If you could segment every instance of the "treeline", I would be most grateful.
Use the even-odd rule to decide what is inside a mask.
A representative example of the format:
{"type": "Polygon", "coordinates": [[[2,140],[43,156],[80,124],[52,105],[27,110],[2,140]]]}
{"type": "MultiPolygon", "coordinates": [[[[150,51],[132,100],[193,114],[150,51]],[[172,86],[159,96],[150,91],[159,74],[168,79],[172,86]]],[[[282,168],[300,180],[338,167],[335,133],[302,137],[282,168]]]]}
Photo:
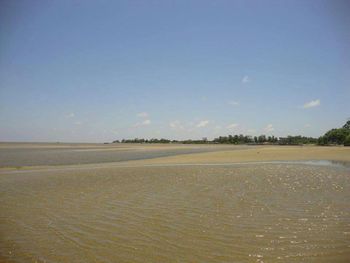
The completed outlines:
{"type": "Polygon", "coordinates": [[[278,143],[282,145],[294,145],[311,144],[315,144],[319,141],[318,140],[317,138],[300,136],[290,136],[283,138],[279,138],[279,139],[278,143]]]}
{"type": "Polygon", "coordinates": [[[194,144],[269,144],[290,145],[313,144],[317,143],[317,138],[307,137],[301,136],[297,136],[279,137],[262,135],[254,137],[240,134],[241,135],[235,135],[221,136],[212,140],[208,140],[206,137],[200,140],[172,140],[161,138],[163,139],[144,139],[140,138],[130,139],[124,139],[120,141],[118,140],[112,142],[115,143],[171,143],[194,144]]]}
{"type": "Polygon", "coordinates": [[[169,143],[173,142],[174,143],[179,142],[175,140],[170,140],[162,138],[160,139],[154,139],[156,138],[150,139],[142,139],[136,138],[134,139],[124,139],[120,141],[118,140],[112,142],[115,143],[148,143],[169,143]]]}
{"type": "Polygon", "coordinates": [[[253,137],[240,134],[241,135],[235,135],[221,136],[213,140],[214,143],[227,144],[249,144],[256,143],[254,144],[271,143],[276,143],[278,142],[278,138],[273,136],[269,136],[263,135],[253,137]]]}
{"type": "Polygon", "coordinates": [[[339,145],[350,146],[350,120],[349,120],[340,128],[331,129],[318,139],[318,144],[321,145],[339,145]]]}
{"type": "Polygon", "coordinates": [[[279,137],[262,135],[258,136],[249,136],[241,134],[240,135],[236,135],[220,136],[212,140],[208,140],[207,138],[203,138],[200,140],[171,140],[162,138],[160,139],[152,138],[154,139],[142,139],[138,138],[132,139],[126,139],[113,141],[113,143],[171,143],[194,144],[262,144],[285,145],[302,145],[307,144],[330,145],[341,145],[350,146],[350,119],[342,128],[332,129],[319,138],[307,137],[299,135],[295,136],[279,137]]]}

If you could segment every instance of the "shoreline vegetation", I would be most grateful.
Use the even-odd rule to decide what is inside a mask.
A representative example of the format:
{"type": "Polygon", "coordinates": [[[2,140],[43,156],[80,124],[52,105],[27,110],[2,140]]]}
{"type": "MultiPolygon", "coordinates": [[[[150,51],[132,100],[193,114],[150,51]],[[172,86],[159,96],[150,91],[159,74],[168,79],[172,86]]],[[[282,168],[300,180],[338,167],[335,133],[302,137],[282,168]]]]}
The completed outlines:
{"type": "Polygon", "coordinates": [[[280,137],[262,135],[258,136],[242,135],[244,134],[236,135],[220,136],[211,140],[209,140],[205,137],[200,140],[194,140],[190,139],[186,140],[173,140],[161,138],[161,139],[154,138],[150,139],[139,138],[116,140],[112,143],[160,143],[165,144],[169,143],[192,144],[237,144],[260,145],[303,145],[305,144],[326,146],[327,145],[339,145],[350,146],[350,119],[340,128],[335,128],[328,131],[322,136],[318,138],[301,136],[301,135],[294,136],[280,137]]]}

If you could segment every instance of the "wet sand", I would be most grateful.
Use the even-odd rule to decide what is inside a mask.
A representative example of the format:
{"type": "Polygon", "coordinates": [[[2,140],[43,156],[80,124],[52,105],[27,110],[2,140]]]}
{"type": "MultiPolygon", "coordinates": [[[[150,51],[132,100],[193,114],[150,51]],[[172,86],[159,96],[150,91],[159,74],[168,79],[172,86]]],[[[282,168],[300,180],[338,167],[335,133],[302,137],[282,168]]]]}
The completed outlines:
{"type": "Polygon", "coordinates": [[[184,154],[207,152],[229,149],[234,150],[244,149],[249,146],[209,145],[155,144],[153,145],[147,144],[78,144],[32,143],[0,143],[0,168],[9,167],[45,166],[50,165],[54,166],[61,165],[67,165],[99,163],[120,162],[132,160],[150,159],[160,157],[184,154]]]}
{"type": "Polygon", "coordinates": [[[350,147],[331,147],[309,146],[256,146],[256,147],[240,149],[234,151],[222,149],[219,151],[185,155],[178,155],[174,156],[134,162],[129,162],[135,164],[172,164],[179,163],[177,164],[194,163],[227,163],[248,162],[271,161],[282,161],[305,160],[328,160],[335,161],[350,162],[350,147]]]}
{"type": "Polygon", "coordinates": [[[320,160],[349,161],[349,147],[293,147],[219,148],[211,152],[188,154],[134,161],[29,167],[24,169],[0,170],[0,260],[11,262],[348,262],[350,255],[350,170],[347,166],[305,162],[293,163],[252,163],[259,161],[296,160],[320,160]]]}
{"type": "Polygon", "coordinates": [[[55,169],[56,165],[60,169],[69,169],[94,168],[104,166],[108,167],[112,166],[127,165],[131,166],[146,165],[185,164],[205,164],[255,162],[278,161],[327,160],[350,163],[350,147],[331,147],[309,146],[266,146],[224,145],[202,145],[158,144],[153,145],[145,144],[110,144],[106,145],[100,144],[60,144],[57,148],[55,144],[32,144],[10,143],[0,143],[0,173],[3,171],[17,169],[41,169],[46,168],[55,169]]]}

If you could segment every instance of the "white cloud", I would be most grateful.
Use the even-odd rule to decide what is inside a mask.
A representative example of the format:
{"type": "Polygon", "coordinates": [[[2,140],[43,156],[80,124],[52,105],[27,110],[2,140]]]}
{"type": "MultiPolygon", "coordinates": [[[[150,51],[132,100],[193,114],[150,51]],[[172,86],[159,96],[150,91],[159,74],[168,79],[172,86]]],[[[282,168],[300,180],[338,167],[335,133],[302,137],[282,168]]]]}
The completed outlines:
{"type": "Polygon", "coordinates": [[[170,121],[169,125],[171,128],[176,129],[182,129],[180,130],[184,129],[184,128],[180,121],[176,120],[171,122],[170,121]]]}
{"type": "Polygon", "coordinates": [[[74,118],[75,116],[75,114],[74,113],[70,113],[65,116],[68,118],[74,118]]]}
{"type": "Polygon", "coordinates": [[[198,128],[205,127],[209,124],[209,120],[203,120],[199,122],[196,126],[198,128]]]}
{"type": "Polygon", "coordinates": [[[139,112],[141,113],[137,113],[137,117],[144,118],[146,118],[150,115],[146,112],[139,112]]]}
{"type": "Polygon", "coordinates": [[[141,122],[136,123],[133,127],[136,127],[147,126],[151,124],[151,120],[147,119],[145,120],[144,120],[141,122]]]}
{"type": "Polygon", "coordinates": [[[231,123],[233,124],[230,124],[226,127],[229,129],[233,129],[237,128],[239,124],[235,123],[231,123]]]}
{"type": "Polygon", "coordinates": [[[318,99],[314,100],[313,100],[304,104],[303,107],[305,109],[315,107],[320,106],[320,100],[318,99]]]}
{"type": "Polygon", "coordinates": [[[214,134],[219,135],[221,135],[222,131],[222,126],[220,125],[216,125],[212,128],[214,129],[212,130],[214,134]]]}
{"type": "Polygon", "coordinates": [[[228,104],[234,106],[238,106],[241,104],[237,101],[229,101],[228,104]]]}
{"type": "Polygon", "coordinates": [[[265,132],[268,133],[272,132],[276,129],[274,129],[272,124],[268,124],[264,129],[265,132]]]}
{"type": "Polygon", "coordinates": [[[151,123],[152,122],[148,119],[147,119],[143,121],[142,124],[143,125],[150,125],[151,123]]]}
{"type": "Polygon", "coordinates": [[[247,132],[249,135],[256,134],[256,130],[254,129],[248,129],[247,132]]]}
{"type": "Polygon", "coordinates": [[[250,82],[250,79],[247,75],[243,77],[241,81],[243,84],[250,82]]]}

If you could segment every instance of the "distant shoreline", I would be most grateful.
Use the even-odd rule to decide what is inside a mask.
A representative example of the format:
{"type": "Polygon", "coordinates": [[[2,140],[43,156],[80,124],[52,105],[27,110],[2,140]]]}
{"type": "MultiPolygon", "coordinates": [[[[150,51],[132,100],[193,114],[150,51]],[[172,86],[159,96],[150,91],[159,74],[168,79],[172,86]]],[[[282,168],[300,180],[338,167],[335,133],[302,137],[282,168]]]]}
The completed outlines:
{"type": "Polygon", "coordinates": [[[1,171],[16,170],[47,169],[65,167],[89,167],[93,168],[98,166],[115,168],[122,165],[157,165],[180,164],[217,164],[251,162],[288,161],[302,161],[323,160],[333,161],[350,162],[350,147],[337,146],[323,147],[306,145],[308,146],[257,145],[253,146],[241,145],[223,145],[219,144],[199,145],[165,144],[116,144],[109,145],[97,144],[93,145],[79,144],[69,144],[56,147],[52,144],[33,144],[29,145],[25,144],[0,144],[1,171]]]}

